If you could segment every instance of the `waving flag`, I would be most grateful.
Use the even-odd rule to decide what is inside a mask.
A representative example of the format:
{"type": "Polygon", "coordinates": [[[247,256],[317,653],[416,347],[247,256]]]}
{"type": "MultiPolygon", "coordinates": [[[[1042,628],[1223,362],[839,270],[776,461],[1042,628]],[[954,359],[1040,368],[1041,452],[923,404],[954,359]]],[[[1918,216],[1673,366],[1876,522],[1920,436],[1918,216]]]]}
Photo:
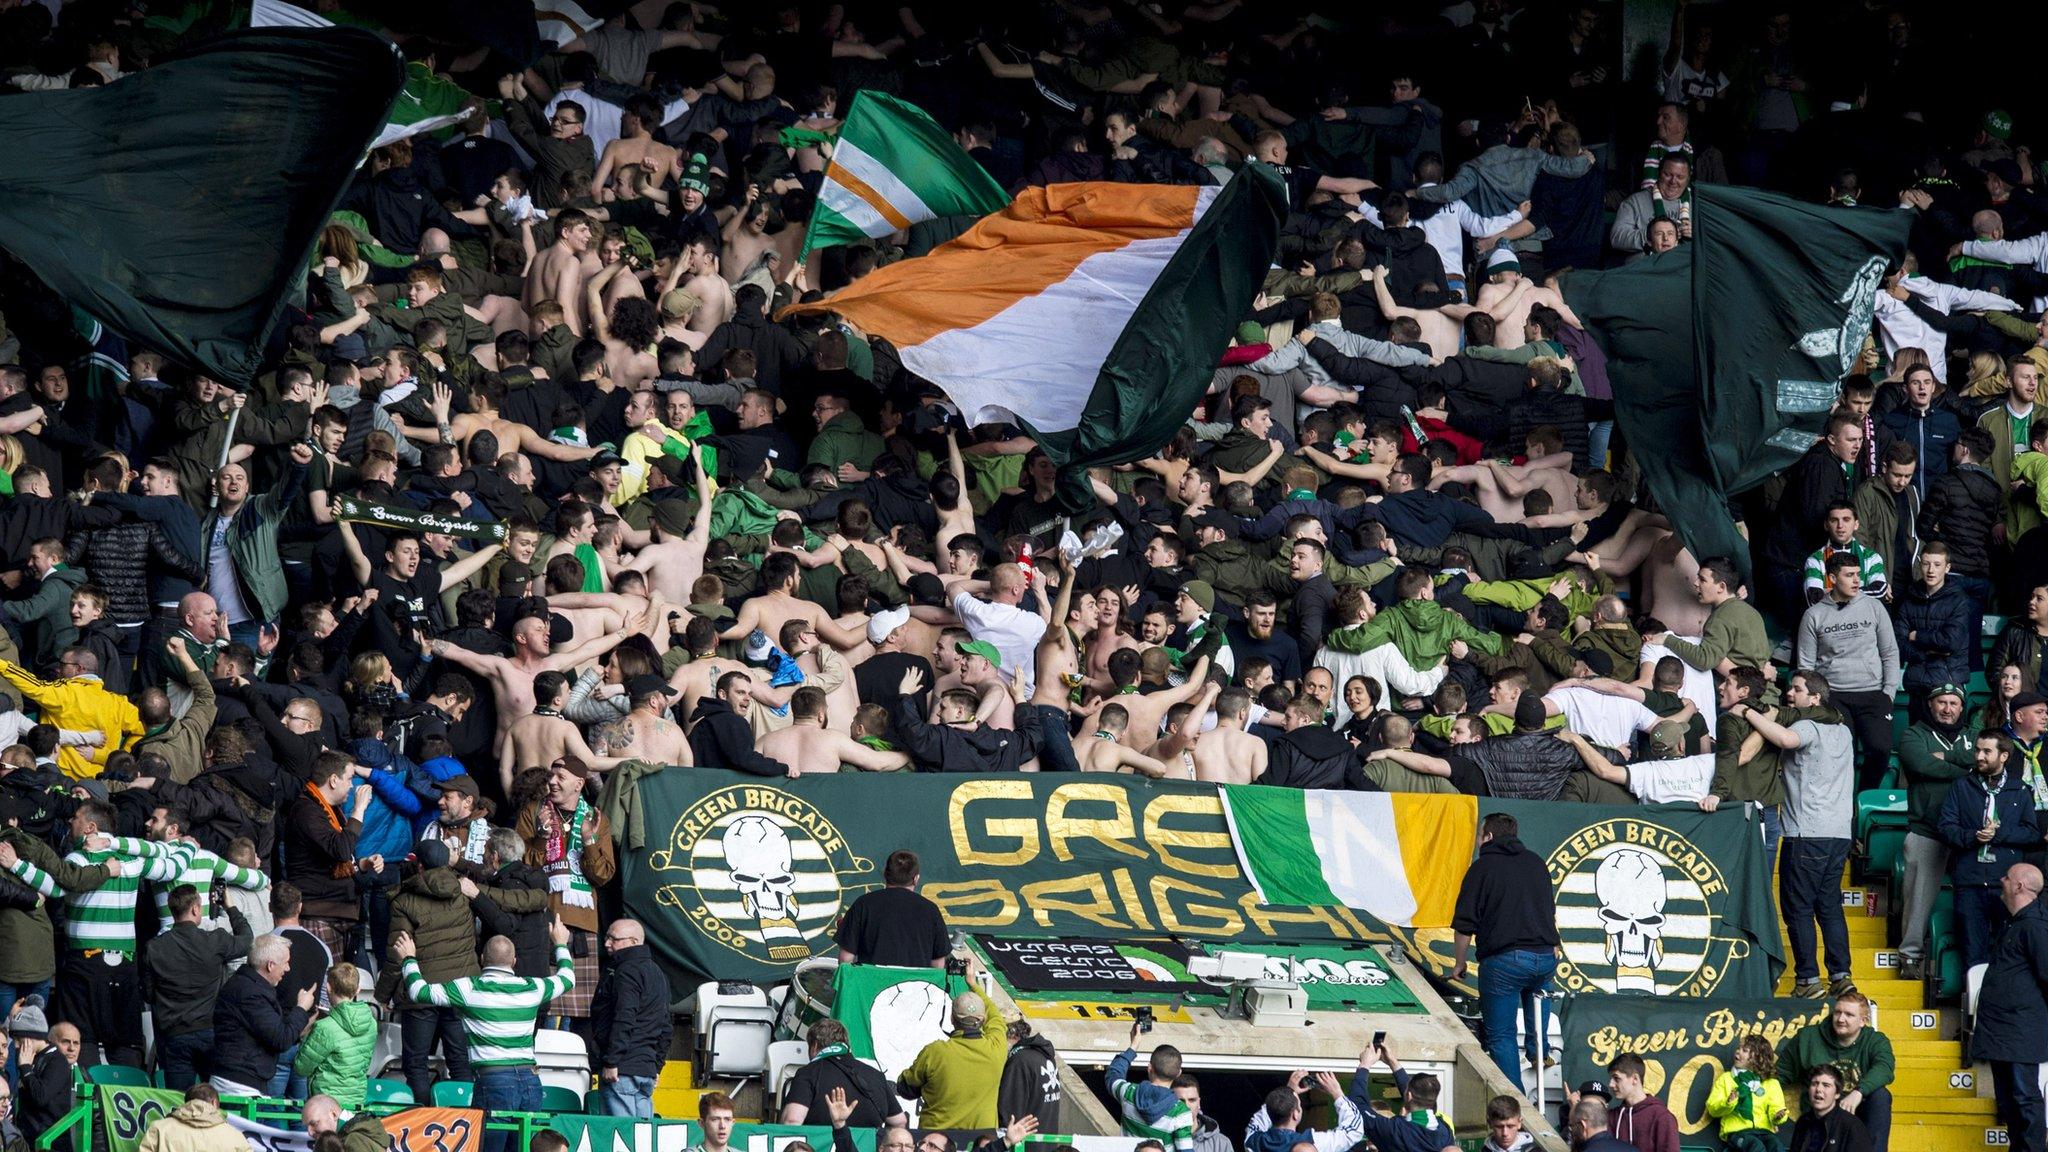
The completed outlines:
{"type": "Polygon", "coordinates": [[[320,234],[369,141],[385,122],[405,76],[401,58],[389,41],[360,29],[231,32],[106,86],[19,95],[0,102],[0,136],[8,141],[9,163],[0,167],[0,243],[67,301],[133,343],[159,350],[233,385],[246,385],[320,234]]]}
{"type": "Polygon", "coordinates": [[[1142,458],[1165,444],[1205,392],[1220,353],[1260,285],[1274,251],[1285,206],[1279,179],[1262,165],[1250,165],[1223,188],[1089,183],[1027,188],[1012,205],[922,258],[898,262],[870,274],[829,299],[784,312],[831,310],[894,344],[906,369],[942,388],[972,423],[1022,422],[1062,472],[1062,496],[1075,511],[1091,503],[1085,469],[1142,458]]]}
{"type": "Polygon", "coordinates": [[[915,105],[865,88],[856,95],[832,152],[804,242],[803,251],[886,236],[921,222],[945,216],[982,216],[1001,211],[1010,200],[986,171],[937,123],[915,105]]]}

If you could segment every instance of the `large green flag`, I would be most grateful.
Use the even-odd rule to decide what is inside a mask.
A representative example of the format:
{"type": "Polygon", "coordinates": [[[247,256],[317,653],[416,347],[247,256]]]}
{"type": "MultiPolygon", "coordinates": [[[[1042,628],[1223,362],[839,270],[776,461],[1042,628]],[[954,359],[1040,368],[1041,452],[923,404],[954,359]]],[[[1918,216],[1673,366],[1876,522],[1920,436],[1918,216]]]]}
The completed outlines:
{"type": "Polygon", "coordinates": [[[847,1027],[849,1050],[857,1057],[876,1060],[890,1081],[907,1068],[927,1043],[944,1037],[949,1030],[951,998],[966,989],[965,979],[934,969],[842,964],[835,970],[833,1016],[847,1027]]]}
{"type": "Polygon", "coordinates": [[[1746,188],[1700,184],[1693,191],[1693,241],[1680,249],[1605,272],[1568,273],[1563,282],[1567,301],[1598,338],[1608,356],[1618,422],[1659,504],[1696,558],[1727,554],[1747,569],[1748,549],[1727,509],[1727,500],[1788,466],[1814,443],[1868,332],[1881,279],[1902,258],[1912,216],[1903,210],[1826,207],[1746,188]]]}
{"type": "Polygon", "coordinates": [[[405,76],[399,53],[387,40],[365,31],[336,28],[229,33],[106,86],[20,95],[0,102],[0,138],[6,139],[10,162],[0,168],[0,242],[67,302],[101,320],[122,336],[239,387],[251,381],[292,286],[370,141],[384,124],[405,76]]]}
{"type": "Polygon", "coordinates": [[[856,95],[834,146],[803,245],[804,255],[814,247],[840,245],[887,236],[921,222],[947,216],[982,216],[1004,209],[1010,199],[988,174],[937,122],[913,104],[866,88],[856,95]]]}

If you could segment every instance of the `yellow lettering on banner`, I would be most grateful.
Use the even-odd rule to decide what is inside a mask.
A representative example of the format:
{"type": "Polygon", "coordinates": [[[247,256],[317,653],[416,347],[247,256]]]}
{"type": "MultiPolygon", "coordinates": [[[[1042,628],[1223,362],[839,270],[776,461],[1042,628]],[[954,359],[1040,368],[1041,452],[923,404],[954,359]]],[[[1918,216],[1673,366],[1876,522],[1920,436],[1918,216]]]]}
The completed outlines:
{"type": "Polygon", "coordinates": [[[1136,928],[1143,931],[1152,931],[1153,927],[1145,913],[1143,903],[1128,869],[1120,868],[1112,870],[1111,876],[1133,923],[1136,928]]]}
{"type": "Polygon", "coordinates": [[[1631,1054],[1642,1056],[1680,1049],[1688,1046],[1688,1034],[1685,1028],[1672,1028],[1650,1033],[1629,1033],[1608,1025],[1589,1034],[1587,1041],[1595,1067],[1604,1067],[1620,1055],[1631,1054]]]}
{"type": "Polygon", "coordinates": [[[1118,785],[1076,782],[1059,785],[1048,798],[1045,815],[1048,837],[1054,856],[1063,862],[1075,859],[1070,842],[1076,840],[1093,840],[1112,852],[1140,859],[1147,859],[1146,851],[1129,843],[1136,834],[1127,791],[1118,785]],[[1071,806],[1090,803],[1108,803],[1114,814],[1106,819],[1080,818],[1067,815],[1071,806]]]}
{"type": "Polygon", "coordinates": [[[1704,1075],[1710,1084],[1723,1070],[1718,1057],[1708,1053],[1701,1053],[1686,1061],[1671,1078],[1671,1087],[1664,1099],[1680,1101],[1680,1107],[1676,1118],[1680,1135],[1690,1135],[1705,1129],[1710,1121],[1702,1103],[1700,1113],[1696,1116],[1691,1114],[1692,1089],[1697,1077],[1704,1075]]]}
{"type": "Polygon", "coordinates": [[[1020,909],[1018,898],[1000,881],[993,878],[952,882],[926,882],[920,885],[919,891],[938,905],[947,924],[963,927],[1005,927],[1017,922],[1020,909]]]}
{"type": "Polygon", "coordinates": [[[1107,928],[1128,931],[1131,925],[1117,918],[1117,910],[1102,876],[1091,874],[1027,883],[1020,889],[1023,901],[1040,928],[1051,928],[1053,913],[1061,913],[1076,916],[1107,928]],[[1086,900],[1069,900],[1068,896],[1083,896],[1086,900]]]}
{"type": "Polygon", "coordinates": [[[1260,904],[1256,892],[1247,892],[1239,900],[1239,906],[1257,931],[1267,936],[1278,938],[1297,938],[1276,930],[1276,925],[1293,924],[1320,924],[1327,928],[1334,938],[1342,940],[1354,939],[1354,935],[1344,921],[1325,908],[1306,908],[1295,911],[1260,904]]]}
{"type": "Polygon", "coordinates": [[[1222,806],[1218,796],[1212,792],[1200,794],[1161,793],[1146,805],[1142,820],[1142,839],[1166,866],[1185,873],[1222,879],[1235,879],[1241,874],[1228,831],[1200,831],[1166,827],[1165,817],[1183,814],[1205,817],[1212,826],[1222,818],[1222,806]],[[1217,853],[1219,857],[1212,863],[1180,854],[1178,848],[1217,853]]]}
{"type": "Polygon", "coordinates": [[[1230,937],[1243,934],[1245,922],[1236,912],[1227,906],[1189,901],[1180,910],[1174,906],[1173,893],[1180,893],[1220,900],[1225,899],[1221,893],[1165,874],[1156,874],[1150,878],[1150,893],[1163,930],[1175,934],[1230,937]],[[1210,917],[1211,923],[1199,923],[1184,919],[1184,915],[1210,917]]]}
{"type": "Polygon", "coordinates": [[[1028,781],[1002,780],[978,780],[963,783],[955,787],[949,799],[949,825],[956,857],[961,865],[1019,866],[1028,863],[1040,853],[1037,817],[991,817],[984,820],[981,828],[991,837],[1008,837],[1017,839],[1019,847],[1009,852],[975,849],[966,818],[966,807],[978,800],[1033,800],[1032,786],[1028,781]]]}

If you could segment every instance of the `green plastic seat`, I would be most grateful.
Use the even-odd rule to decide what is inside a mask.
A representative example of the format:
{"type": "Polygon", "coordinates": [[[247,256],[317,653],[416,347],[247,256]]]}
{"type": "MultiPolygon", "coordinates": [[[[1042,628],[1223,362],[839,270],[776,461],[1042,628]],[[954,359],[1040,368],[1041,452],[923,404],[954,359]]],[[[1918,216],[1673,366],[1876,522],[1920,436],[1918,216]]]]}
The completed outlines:
{"type": "Polygon", "coordinates": [[[154,1083],[150,1075],[142,1069],[130,1066],[114,1064],[100,1064],[86,1068],[87,1076],[91,1083],[99,1085],[141,1087],[153,1087],[154,1083]]]}
{"type": "Polygon", "coordinates": [[[367,1081],[366,1100],[370,1103],[399,1104],[416,1105],[417,1101],[408,1084],[401,1080],[382,1078],[373,1078],[367,1081]]]}
{"type": "Polygon", "coordinates": [[[552,1085],[542,1085],[542,1110],[552,1113],[581,1113],[585,1106],[584,1098],[574,1090],[552,1085]]]}
{"type": "Polygon", "coordinates": [[[1855,837],[1859,840],[1865,840],[1874,824],[1878,822],[1878,813],[1896,813],[1896,826],[1903,829],[1906,821],[1907,798],[1904,790],[1892,788],[1866,790],[1857,794],[1855,802],[1855,837]]]}
{"type": "Polygon", "coordinates": [[[1959,1001],[1964,989],[1964,972],[1959,944],[1947,948],[1935,955],[1934,967],[1935,993],[1937,998],[1944,1001],[1959,1001]]]}
{"type": "Polygon", "coordinates": [[[470,1082],[442,1080],[432,1084],[432,1102],[434,1106],[445,1107],[467,1108],[473,1106],[474,1094],[474,1085],[470,1082]]]}

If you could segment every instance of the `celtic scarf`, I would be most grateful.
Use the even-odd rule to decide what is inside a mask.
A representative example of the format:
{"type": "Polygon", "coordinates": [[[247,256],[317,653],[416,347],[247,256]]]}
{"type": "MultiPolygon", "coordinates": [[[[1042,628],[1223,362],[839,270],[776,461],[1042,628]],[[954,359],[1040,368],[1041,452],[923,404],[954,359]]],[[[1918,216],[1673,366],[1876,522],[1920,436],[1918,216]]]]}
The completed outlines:
{"type": "Polygon", "coordinates": [[[587,801],[579,797],[576,808],[564,828],[562,818],[554,804],[543,801],[540,814],[543,834],[545,838],[544,865],[551,892],[560,895],[565,904],[583,908],[594,908],[593,890],[583,873],[580,859],[584,845],[584,827],[591,811],[587,801]]]}
{"type": "Polygon", "coordinates": [[[1757,1123],[1757,1109],[1763,1090],[1762,1078],[1750,1070],[1735,1070],[1732,1075],[1737,1091],[1736,1114],[1752,1124],[1757,1123]]]}

